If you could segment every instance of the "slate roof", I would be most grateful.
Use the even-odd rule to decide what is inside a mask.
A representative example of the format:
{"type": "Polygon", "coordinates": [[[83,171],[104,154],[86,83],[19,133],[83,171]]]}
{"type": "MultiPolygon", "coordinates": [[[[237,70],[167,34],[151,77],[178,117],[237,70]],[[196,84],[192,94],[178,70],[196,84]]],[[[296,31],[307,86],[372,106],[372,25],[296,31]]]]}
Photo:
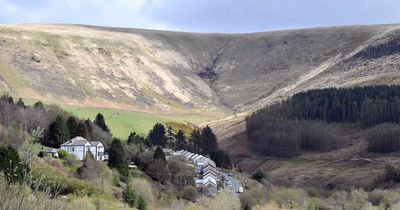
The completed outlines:
{"type": "Polygon", "coordinates": [[[61,146],[83,146],[87,144],[88,143],[92,145],[92,146],[96,146],[102,143],[99,141],[89,141],[86,139],[80,136],[78,136],[62,144],[61,146]]]}
{"type": "Polygon", "coordinates": [[[90,141],[90,142],[93,146],[97,146],[98,145],[102,143],[99,141],[90,141]]]}
{"type": "Polygon", "coordinates": [[[86,139],[82,137],[78,136],[62,144],[61,146],[83,146],[87,144],[87,143],[91,143],[86,139]]]}

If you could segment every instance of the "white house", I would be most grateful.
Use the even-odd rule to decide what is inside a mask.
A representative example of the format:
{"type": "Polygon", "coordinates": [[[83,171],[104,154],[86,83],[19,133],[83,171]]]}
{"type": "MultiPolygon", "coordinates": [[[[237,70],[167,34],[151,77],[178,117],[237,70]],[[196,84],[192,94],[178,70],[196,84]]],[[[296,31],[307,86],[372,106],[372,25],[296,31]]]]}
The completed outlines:
{"type": "Polygon", "coordinates": [[[82,137],[78,136],[68,141],[61,145],[61,149],[66,151],[76,156],[78,160],[83,160],[89,152],[91,152],[95,160],[107,160],[109,156],[105,154],[105,152],[103,144],[99,141],[93,141],[91,142],[86,139],[82,137]]]}

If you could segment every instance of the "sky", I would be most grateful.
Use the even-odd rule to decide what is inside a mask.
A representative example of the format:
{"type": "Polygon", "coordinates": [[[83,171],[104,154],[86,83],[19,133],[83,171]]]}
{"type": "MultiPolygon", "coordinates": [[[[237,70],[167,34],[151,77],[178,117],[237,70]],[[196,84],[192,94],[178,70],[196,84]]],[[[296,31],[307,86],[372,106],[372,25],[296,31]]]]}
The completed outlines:
{"type": "Polygon", "coordinates": [[[199,32],[225,32],[229,33],[240,32],[251,32],[287,29],[321,27],[345,25],[400,23],[400,0],[0,0],[0,24],[21,23],[60,23],[83,24],[119,27],[154,29],[199,32]]]}

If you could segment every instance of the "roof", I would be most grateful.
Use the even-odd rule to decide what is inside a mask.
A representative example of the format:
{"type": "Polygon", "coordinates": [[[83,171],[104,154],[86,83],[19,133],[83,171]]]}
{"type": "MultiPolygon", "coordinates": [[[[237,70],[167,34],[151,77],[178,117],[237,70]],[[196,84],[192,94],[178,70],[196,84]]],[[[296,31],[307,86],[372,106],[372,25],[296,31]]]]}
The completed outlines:
{"type": "Polygon", "coordinates": [[[61,146],[83,146],[87,144],[88,142],[90,145],[90,142],[86,139],[82,137],[78,136],[62,144],[61,146]]]}
{"type": "Polygon", "coordinates": [[[89,141],[86,139],[80,136],[78,136],[62,144],[61,146],[84,146],[89,143],[89,144],[93,146],[98,146],[96,145],[103,144],[99,141],[89,141]]]}
{"type": "Polygon", "coordinates": [[[90,143],[94,146],[98,146],[96,145],[103,144],[99,141],[90,141],[89,143],[90,143]]]}

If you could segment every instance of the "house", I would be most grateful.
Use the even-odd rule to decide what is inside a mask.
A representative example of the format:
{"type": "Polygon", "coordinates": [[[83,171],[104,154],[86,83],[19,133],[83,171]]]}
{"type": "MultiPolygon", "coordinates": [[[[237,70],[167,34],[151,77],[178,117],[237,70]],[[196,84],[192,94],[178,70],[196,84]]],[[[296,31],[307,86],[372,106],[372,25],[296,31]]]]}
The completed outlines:
{"type": "Polygon", "coordinates": [[[212,177],[206,177],[208,178],[201,179],[197,179],[195,183],[196,183],[196,187],[199,193],[204,194],[204,195],[213,197],[217,194],[218,190],[217,180],[212,177]]]}
{"type": "Polygon", "coordinates": [[[51,157],[58,158],[58,153],[57,149],[42,149],[42,151],[40,151],[39,156],[42,157],[46,157],[50,156],[51,157]]]}
{"type": "Polygon", "coordinates": [[[91,142],[86,139],[82,137],[78,136],[62,144],[60,149],[64,150],[71,154],[75,155],[79,160],[83,160],[89,152],[92,154],[95,160],[107,160],[108,156],[105,152],[103,144],[99,141],[93,141],[91,142]]]}

